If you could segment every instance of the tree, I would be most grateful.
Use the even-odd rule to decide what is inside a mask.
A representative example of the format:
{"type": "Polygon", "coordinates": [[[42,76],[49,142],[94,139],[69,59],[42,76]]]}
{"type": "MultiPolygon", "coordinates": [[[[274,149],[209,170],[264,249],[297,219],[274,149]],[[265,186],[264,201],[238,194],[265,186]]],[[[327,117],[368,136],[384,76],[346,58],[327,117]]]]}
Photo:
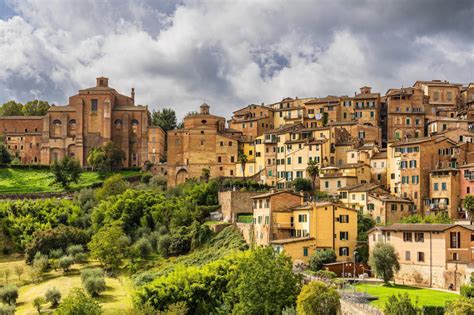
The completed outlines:
{"type": "Polygon", "coordinates": [[[453,315],[474,315],[474,298],[469,298],[461,297],[460,299],[456,299],[451,301],[446,302],[446,314],[453,315]]]}
{"type": "Polygon", "coordinates": [[[394,295],[390,296],[384,307],[384,314],[389,315],[416,315],[420,313],[420,309],[415,306],[412,302],[407,292],[403,294],[394,295]]]}
{"type": "Polygon", "coordinates": [[[0,116],[21,116],[23,115],[22,108],[23,110],[23,105],[14,101],[7,101],[9,102],[3,104],[0,108],[0,116]]]}
{"type": "Polygon", "coordinates": [[[50,107],[49,103],[46,101],[36,100],[32,100],[34,101],[30,101],[23,105],[22,111],[23,115],[28,116],[44,116],[50,107]]]}
{"type": "Polygon", "coordinates": [[[84,269],[81,273],[81,280],[84,287],[89,294],[93,297],[97,297],[100,293],[106,289],[106,285],[104,277],[104,273],[102,269],[98,268],[92,269],[84,269]]]}
{"type": "Polygon", "coordinates": [[[128,244],[128,240],[126,236],[118,225],[104,226],[93,236],[91,241],[88,245],[92,256],[97,259],[108,269],[113,271],[121,265],[128,244]]]}
{"type": "Polygon", "coordinates": [[[209,182],[210,174],[210,169],[208,168],[203,168],[202,171],[201,179],[205,181],[204,182],[208,183],[209,182]]]}
{"type": "Polygon", "coordinates": [[[11,305],[15,305],[18,298],[18,289],[16,286],[12,285],[8,285],[3,287],[0,289],[0,299],[3,303],[11,305]]]}
{"type": "Polygon", "coordinates": [[[68,188],[70,183],[74,182],[77,183],[79,179],[82,172],[82,169],[78,161],[72,158],[65,156],[62,160],[58,161],[54,161],[51,167],[51,170],[55,178],[55,182],[60,183],[64,188],[68,188]]]}
{"type": "Polygon", "coordinates": [[[103,175],[107,173],[118,169],[122,167],[122,163],[125,158],[125,153],[117,146],[112,142],[108,142],[108,143],[100,147],[95,148],[90,151],[87,158],[87,163],[103,175]]]}
{"type": "Polygon", "coordinates": [[[100,315],[103,313],[100,304],[92,298],[87,295],[82,289],[78,288],[73,288],[67,297],[65,298],[56,311],[55,314],[60,315],[72,315],[70,314],[79,315],[100,315]]]}
{"type": "Polygon", "coordinates": [[[19,282],[21,280],[21,276],[24,272],[24,269],[22,265],[18,264],[17,263],[14,267],[15,274],[17,275],[18,279],[19,282]]]}
{"type": "Polygon", "coordinates": [[[472,219],[474,216],[474,195],[469,195],[466,195],[463,203],[465,209],[471,221],[473,221],[472,219]]]}
{"type": "Polygon", "coordinates": [[[176,114],[174,110],[169,108],[164,108],[164,109],[152,112],[151,122],[153,126],[158,126],[160,127],[166,132],[170,130],[175,129],[177,125],[177,121],[176,114]]]}
{"type": "Polygon", "coordinates": [[[151,241],[144,237],[143,237],[138,240],[137,240],[133,246],[134,249],[138,256],[144,258],[148,256],[152,251],[152,247],[150,242],[151,241]]]}
{"type": "Polygon", "coordinates": [[[310,266],[311,270],[316,271],[320,270],[322,269],[324,264],[329,263],[335,262],[337,259],[337,257],[333,249],[325,249],[321,250],[316,250],[310,258],[310,266]]]}
{"type": "Polygon", "coordinates": [[[38,314],[41,314],[41,311],[42,305],[46,303],[45,299],[42,297],[36,297],[33,301],[34,308],[37,310],[38,314]]]}
{"type": "Polygon", "coordinates": [[[311,191],[312,189],[312,183],[310,180],[302,178],[296,178],[293,182],[292,184],[295,191],[298,192],[302,191],[307,192],[311,191]]]}
{"type": "Polygon", "coordinates": [[[6,285],[7,283],[8,285],[9,278],[11,271],[9,268],[5,268],[7,269],[2,270],[2,273],[4,277],[6,285]]]}
{"type": "Polygon", "coordinates": [[[120,174],[117,174],[110,177],[105,180],[103,186],[99,189],[97,191],[97,198],[100,200],[104,199],[110,196],[120,195],[121,194],[127,190],[127,185],[120,174]]]}
{"type": "Polygon", "coordinates": [[[239,163],[241,164],[243,176],[244,180],[245,180],[246,177],[245,174],[246,165],[248,161],[248,157],[241,151],[239,151],[238,160],[239,163]]]}
{"type": "Polygon", "coordinates": [[[297,313],[300,315],[327,315],[338,314],[340,309],[340,297],[337,291],[333,286],[329,286],[320,281],[313,281],[303,287],[297,299],[297,313]]]}
{"type": "Polygon", "coordinates": [[[368,235],[368,231],[375,226],[375,222],[370,215],[359,213],[357,219],[358,224],[357,245],[357,255],[358,261],[363,263],[367,263],[369,258],[368,235]]]}
{"type": "Polygon", "coordinates": [[[60,258],[58,262],[60,268],[63,269],[64,272],[68,272],[70,267],[71,267],[74,262],[74,258],[71,256],[64,256],[60,258]]]}
{"type": "Polygon", "coordinates": [[[52,308],[57,308],[61,299],[61,294],[59,290],[55,287],[48,289],[45,295],[45,300],[50,303],[52,308]]]}
{"type": "Polygon", "coordinates": [[[234,314],[279,314],[284,307],[294,305],[295,301],[300,289],[299,285],[300,281],[299,277],[292,272],[292,263],[289,257],[275,252],[271,247],[253,249],[250,255],[242,260],[235,269],[231,271],[230,278],[227,288],[226,300],[228,309],[232,309],[234,314]]]}
{"type": "Polygon", "coordinates": [[[12,161],[11,156],[9,152],[4,144],[0,144],[0,165],[7,164],[8,164],[12,161]]]}
{"type": "Polygon", "coordinates": [[[315,159],[310,159],[307,165],[306,171],[308,175],[309,175],[311,179],[313,191],[314,190],[316,189],[316,178],[318,177],[319,173],[319,166],[315,159]]]}
{"type": "Polygon", "coordinates": [[[374,272],[379,276],[383,278],[384,282],[387,283],[392,280],[393,280],[395,273],[399,271],[400,269],[399,259],[394,247],[390,244],[383,243],[379,242],[374,247],[370,255],[369,264],[374,272]]]}

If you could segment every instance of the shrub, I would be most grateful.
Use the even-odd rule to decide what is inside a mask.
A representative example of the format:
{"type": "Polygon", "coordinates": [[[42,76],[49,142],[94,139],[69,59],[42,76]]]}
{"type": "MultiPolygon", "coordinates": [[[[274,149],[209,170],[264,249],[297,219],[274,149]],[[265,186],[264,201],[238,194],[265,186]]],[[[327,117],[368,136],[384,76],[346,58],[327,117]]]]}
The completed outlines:
{"type": "Polygon", "coordinates": [[[158,252],[164,257],[168,257],[169,255],[169,247],[171,243],[171,237],[167,234],[161,236],[158,242],[157,247],[158,252]]]}
{"type": "Polygon", "coordinates": [[[298,192],[302,191],[307,192],[311,191],[312,189],[312,184],[311,180],[302,178],[296,178],[292,183],[293,186],[295,191],[298,192]]]}
{"type": "Polygon", "coordinates": [[[34,258],[33,263],[33,269],[37,270],[39,272],[43,272],[47,270],[48,268],[49,261],[48,260],[48,256],[46,255],[41,254],[41,252],[37,252],[34,258]]]}
{"type": "Polygon", "coordinates": [[[460,291],[461,295],[465,297],[470,298],[474,297],[474,286],[468,285],[462,285],[460,289],[460,291]]]}
{"type": "Polygon", "coordinates": [[[85,253],[79,253],[75,255],[74,259],[76,263],[83,263],[87,262],[88,258],[88,255],[85,253]]]}
{"type": "Polygon", "coordinates": [[[98,295],[106,289],[105,279],[102,277],[89,277],[84,281],[83,285],[86,291],[93,297],[100,296],[98,295]]]}
{"type": "Polygon", "coordinates": [[[183,227],[171,234],[170,242],[168,250],[168,254],[172,256],[182,255],[190,251],[191,245],[191,239],[187,233],[186,229],[183,227]]]}
{"type": "Polygon", "coordinates": [[[69,270],[69,269],[74,262],[74,260],[72,256],[64,256],[60,258],[58,263],[60,268],[64,270],[64,272],[70,271],[69,270]]]}
{"type": "Polygon", "coordinates": [[[446,302],[446,314],[455,315],[473,315],[474,313],[474,298],[470,298],[460,297],[462,298],[451,301],[446,302]]]}
{"type": "Polygon", "coordinates": [[[97,302],[86,294],[82,289],[78,288],[74,288],[64,300],[56,311],[56,315],[67,315],[76,314],[80,315],[84,314],[91,315],[101,315],[102,311],[101,307],[98,302],[97,302]]]}
{"type": "Polygon", "coordinates": [[[340,297],[337,291],[333,286],[329,286],[320,281],[313,281],[303,287],[297,299],[297,313],[300,315],[309,315],[316,314],[325,315],[338,314],[340,307],[340,297]]]}
{"type": "Polygon", "coordinates": [[[4,304],[0,304],[0,315],[14,315],[15,313],[15,306],[13,305],[4,304]]]}
{"type": "Polygon", "coordinates": [[[423,306],[422,309],[421,313],[424,315],[444,315],[445,313],[445,308],[441,306],[437,306],[427,305],[428,306],[423,306]]]}
{"type": "Polygon", "coordinates": [[[323,268],[323,264],[335,262],[337,258],[336,254],[335,254],[334,250],[330,249],[325,249],[323,250],[319,250],[315,251],[313,255],[310,258],[310,266],[311,270],[316,271],[317,271],[323,268]]]}
{"type": "Polygon", "coordinates": [[[43,304],[45,304],[46,301],[45,300],[43,297],[36,297],[33,302],[33,304],[39,315],[40,313],[41,315],[41,308],[43,304]]]}
{"type": "Polygon", "coordinates": [[[66,251],[68,255],[75,257],[76,254],[83,253],[84,251],[84,249],[82,245],[78,244],[76,245],[72,245],[68,246],[66,251]]]}
{"type": "Polygon", "coordinates": [[[136,253],[141,257],[146,257],[152,252],[152,248],[151,243],[147,238],[143,237],[136,242],[135,242],[134,246],[133,246],[136,253]]]}
{"type": "Polygon", "coordinates": [[[0,289],[0,299],[3,303],[7,304],[12,305],[16,304],[16,301],[18,297],[18,289],[16,286],[12,285],[7,285],[0,289]]]}
{"type": "Polygon", "coordinates": [[[412,302],[408,294],[404,292],[403,296],[402,294],[394,295],[390,296],[384,307],[384,313],[387,315],[397,315],[401,314],[408,315],[418,315],[419,309],[412,302]]]}
{"type": "Polygon", "coordinates": [[[337,276],[337,274],[331,271],[323,270],[319,270],[315,272],[314,271],[314,276],[324,280],[332,280],[336,278],[337,276]]]}
{"type": "Polygon", "coordinates": [[[57,248],[59,249],[51,249],[49,252],[49,258],[52,259],[58,259],[63,256],[64,252],[63,252],[62,248],[57,248]]]}
{"type": "Polygon", "coordinates": [[[53,287],[48,289],[45,295],[45,300],[50,303],[52,308],[56,308],[58,306],[61,299],[61,294],[59,290],[57,288],[53,287]]]}
{"type": "Polygon", "coordinates": [[[99,295],[103,291],[104,291],[106,287],[103,270],[99,268],[95,268],[93,269],[86,269],[81,272],[81,280],[84,287],[89,294],[94,297],[99,295]]]}
{"type": "Polygon", "coordinates": [[[153,176],[153,175],[149,173],[146,173],[141,176],[140,181],[141,183],[148,184],[153,176]]]}

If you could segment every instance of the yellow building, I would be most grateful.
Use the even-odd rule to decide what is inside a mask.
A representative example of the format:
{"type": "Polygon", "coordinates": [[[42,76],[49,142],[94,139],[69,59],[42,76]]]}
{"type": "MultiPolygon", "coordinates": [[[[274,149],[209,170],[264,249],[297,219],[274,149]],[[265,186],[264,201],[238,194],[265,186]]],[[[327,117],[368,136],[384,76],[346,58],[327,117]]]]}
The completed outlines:
{"type": "Polygon", "coordinates": [[[367,213],[368,208],[367,206],[369,197],[369,193],[377,191],[378,192],[383,192],[379,185],[370,183],[364,184],[358,184],[341,188],[339,190],[339,199],[341,203],[350,208],[361,211],[363,213],[367,213]]]}
{"type": "Polygon", "coordinates": [[[330,203],[310,203],[301,205],[285,211],[285,215],[280,217],[274,217],[279,221],[275,222],[275,226],[290,231],[290,237],[274,239],[270,243],[277,252],[284,252],[290,256],[294,263],[309,263],[309,259],[316,250],[331,249],[335,251],[338,261],[344,261],[353,260],[353,255],[357,242],[357,211],[338,204],[330,203]]]}
{"type": "Polygon", "coordinates": [[[319,179],[320,183],[320,190],[330,194],[334,195],[338,193],[338,189],[348,186],[354,185],[360,183],[369,183],[371,178],[370,166],[366,164],[362,163],[353,163],[344,165],[324,167],[320,169],[320,175],[319,179]]]}

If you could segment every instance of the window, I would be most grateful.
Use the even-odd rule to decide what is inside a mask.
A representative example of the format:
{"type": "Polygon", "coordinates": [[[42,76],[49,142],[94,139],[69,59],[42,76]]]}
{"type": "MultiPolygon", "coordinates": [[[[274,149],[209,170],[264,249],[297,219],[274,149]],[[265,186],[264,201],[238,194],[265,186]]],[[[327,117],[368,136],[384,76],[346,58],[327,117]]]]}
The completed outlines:
{"type": "Polygon", "coordinates": [[[341,231],[340,234],[340,240],[346,240],[350,239],[348,237],[348,232],[346,231],[341,231]]]}
{"type": "Polygon", "coordinates": [[[417,261],[419,262],[423,262],[425,261],[424,256],[424,252],[417,252],[417,261]]]}
{"type": "Polygon", "coordinates": [[[444,181],[441,186],[443,191],[447,190],[447,185],[444,181]]]}
{"type": "Polygon", "coordinates": [[[308,255],[308,247],[303,247],[303,254],[306,258],[308,255]]]}
{"type": "Polygon", "coordinates": [[[450,232],[450,248],[459,248],[461,247],[460,240],[460,232],[450,232]]]}
{"type": "Polygon", "coordinates": [[[439,190],[439,183],[434,183],[434,190],[437,191],[439,190]]]}
{"type": "Polygon", "coordinates": [[[434,95],[433,99],[434,97],[434,101],[438,101],[439,99],[439,92],[436,91],[436,93],[435,91],[433,97],[434,95]]]}
{"type": "Polygon", "coordinates": [[[410,255],[410,251],[405,251],[405,259],[406,261],[410,261],[411,259],[410,255]]]}
{"type": "Polygon", "coordinates": [[[269,222],[269,216],[265,216],[265,224],[267,224],[268,226],[269,222]]]}
{"type": "Polygon", "coordinates": [[[326,181],[325,181],[324,185],[325,183],[325,188],[328,189],[329,187],[329,183],[330,182],[326,181]]]}
{"type": "Polygon", "coordinates": [[[447,99],[448,101],[452,101],[452,92],[448,91],[447,94],[447,99]]]}
{"type": "Polygon", "coordinates": [[[298,157],[298,164],[302,164],[302,157],[298,157]]]}
{"type": "Polygon", "coordinates": [[[96,99],[92,99],[91,102],[91,112],[97,112],[98,110],[98,100],[96,99]]]}
{"type": "Polygon", "coordinates": [[[340,215],[339,218],[339,222],[342,223],[349,223],[349,215],[340,215]]]}
{"type": "Polygon", "coordinates": [[[287,160],[287,165],[291,165],[291,158],[288,157],[287,160]]]}
{"type": "Polygon", "coordinates": [[[339,250],[339,256],[349,256],[349,248],[347,247],[340,247],[339,250]]]}
{"type": "Polygon", "coordinates": [[[222,157],[219,156],[218,159],[218,163],[221,163],[222,161],[222,157]]]}
{"type": "Polygon", "coordinates": [[[229,141],[228,144],[228,146],[232,146],[232,141],[229,141]]]}
{"type": "Polygon", "coordinates": [[[307,222],[307,215],[305,214],[299,214],[298,217],[298,222],[303,223],[307,222]]]}
{"type": "Polygon", "coordinates": [[[222,140],[220,143],[220,146],[224,146],[224,144],[222,140]]]}
{"type": "Polygon", "coordinates": [[[416,232],[415,235],[415,242],[424,242],[424,233],[420,232],[416,232]]]}
{"type": "Polygon", "coordinates": [[[53,121],[53,125],[61,125],[61,121],[57,119],[53,121]]]}
{"type": "Polygon", "coordinates": [[[458,261],[459,259],[459,253],[453,253],[452,256],[452,260],[454,261],[458,261]]]}
{"type": "Polygon", "coordinates": [[[235,161],[235,157],[233,156],[232,155],[230,161],[231,159],[231,163],[234,163],[235,161]]]}
{"type": "Polygon", "coordinates": [[[412,242],[412,233],[410,232],[404,232],[403,234],[403,238],[404,242],[412,242]]]}
{"type": "Polygon", "coordinates": [[[340,180],[338,180],[337,182],[337,186],[339,189],[342,185],[340,180]]]}

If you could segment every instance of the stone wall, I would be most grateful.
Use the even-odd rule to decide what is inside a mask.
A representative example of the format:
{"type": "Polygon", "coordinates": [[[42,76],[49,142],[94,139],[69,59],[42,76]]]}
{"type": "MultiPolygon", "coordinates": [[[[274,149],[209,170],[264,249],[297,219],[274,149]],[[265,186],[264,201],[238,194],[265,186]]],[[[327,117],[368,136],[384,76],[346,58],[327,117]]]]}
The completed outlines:
{"type": "Polygon", "coordinates": [[[237,214],[242,213],[253,213],[253,209],[252,207],[253,201],[251,197],[262,194],[263,192],[237,191],[223,191],[218,193],[218,199],[221,206],[221,213],[222,211],[224,221],[229,222],[236,222],[237,214]]]}
{"type": "Polygon", "coordinates": [[[235,223],[236,227],[240,230],[247,244],[251,245],[254,241],[254,235],[253,228],[253,224],[249,223],[235,223]]]}

